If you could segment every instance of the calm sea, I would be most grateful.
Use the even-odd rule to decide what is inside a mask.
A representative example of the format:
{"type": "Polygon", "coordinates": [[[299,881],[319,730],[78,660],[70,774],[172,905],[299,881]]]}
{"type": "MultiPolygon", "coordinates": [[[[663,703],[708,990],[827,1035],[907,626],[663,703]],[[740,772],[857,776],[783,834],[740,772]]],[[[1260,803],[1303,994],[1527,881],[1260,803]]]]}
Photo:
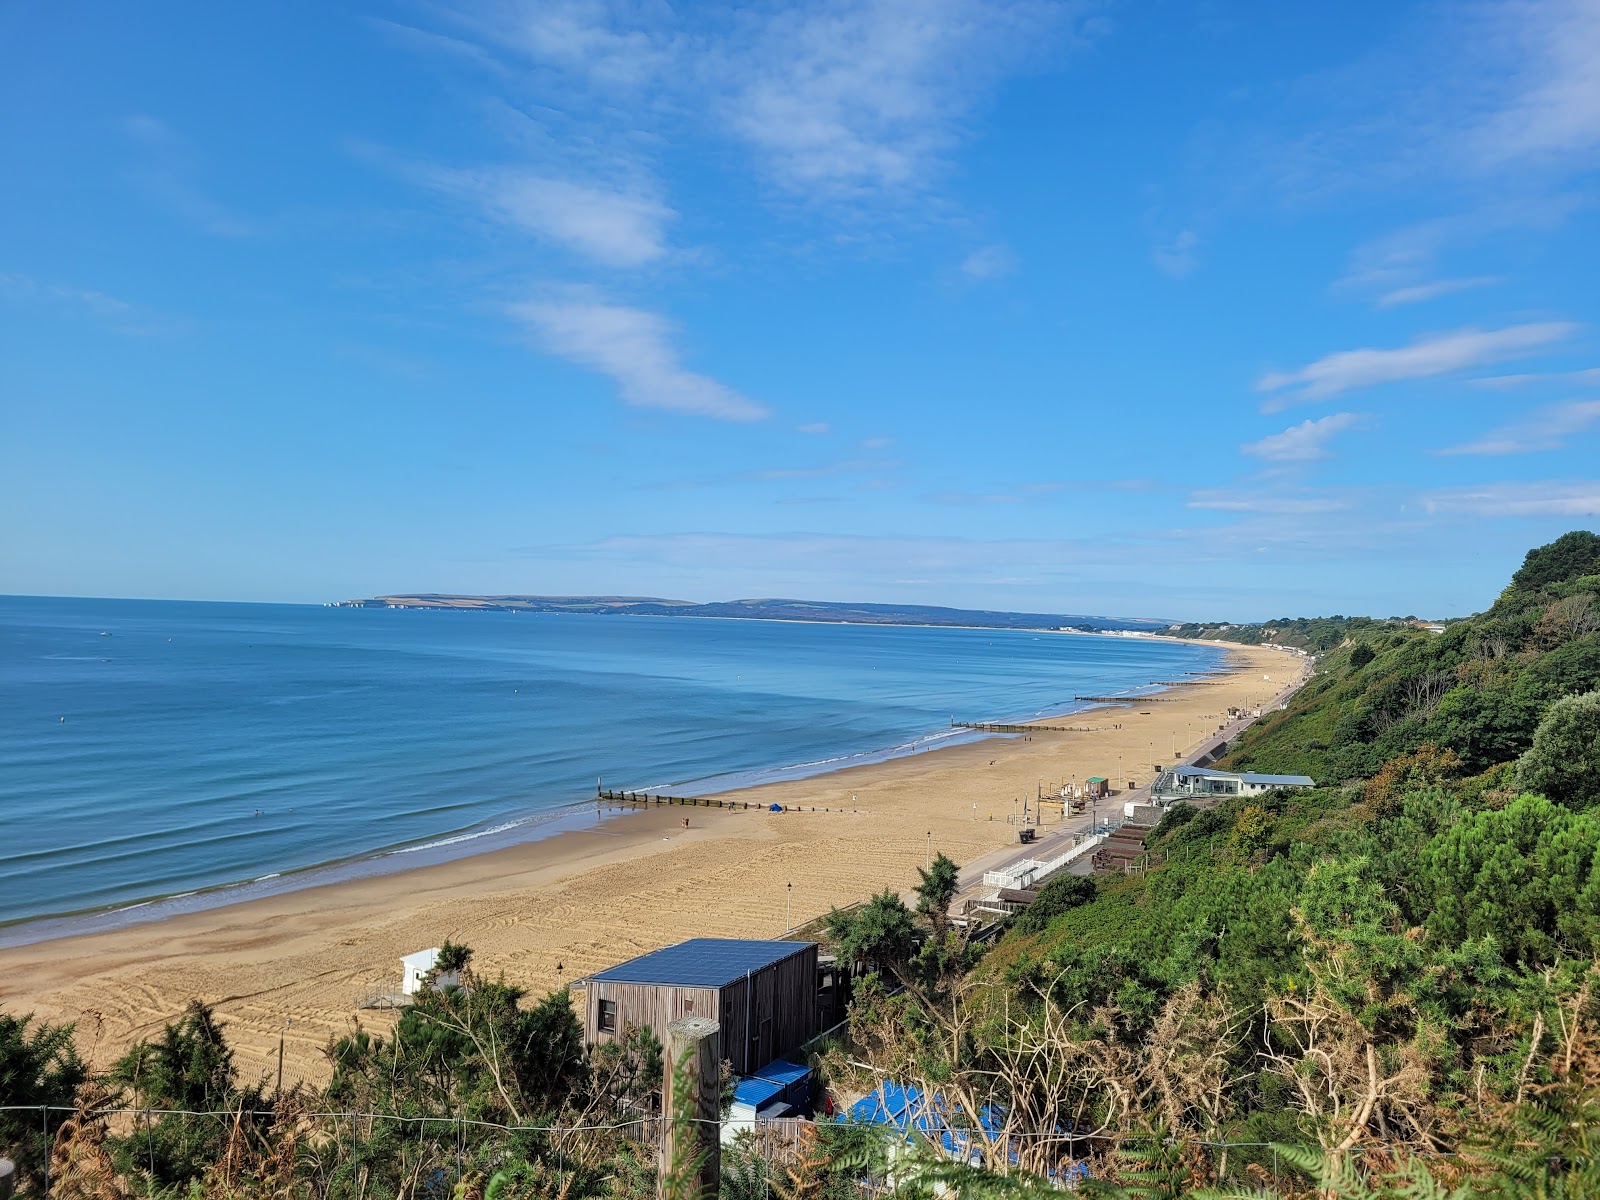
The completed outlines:
{"type": "Polygon", "coordinates": [[[1075,695],[1122,692],[1216,665],[1221,651],[1172,643],[1006,631],[822,625],[731,620],[357,610],[302,606],[0,597],[0,925],[0,942],[27,940],[62,927],[39,917],[113,911],[121,922],[321,880],[332,863],[343,872],[376,870],[469,852],[593,821],[596,777],[613,787],[704,792],[813,772],[949,743],[948,720],[1004,720],[1073,710],[1075,695]]]}

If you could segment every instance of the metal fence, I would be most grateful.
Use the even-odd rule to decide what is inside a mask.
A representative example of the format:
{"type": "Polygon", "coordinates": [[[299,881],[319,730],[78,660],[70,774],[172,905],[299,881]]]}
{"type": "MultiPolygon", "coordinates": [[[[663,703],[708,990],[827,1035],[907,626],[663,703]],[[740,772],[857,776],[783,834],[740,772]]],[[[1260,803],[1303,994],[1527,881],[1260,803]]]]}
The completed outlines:
{"type": "MultiPolygon", "coordinates": [[[[414,1115],[329,1109],[181,1110],[113,1106],[81,1110],[65,1106],[0,1106],[0,1114],[36,1114],[42,1143],[47,1148],[70,1118],[116,1137],[135,1185],[156,1176],[162,1141],[172,1139],[171,1118],[179,1118],[179,1139],[214,1137],[220,1145],[248,1130],[263,1157],[270,1156],[269,1142],[298,1130],[296,1195],[323,1198],[375,1194],[361,1173],[382,1168],[408,1182],[392,1193],[408,1200],[446,1200],[457,1183],[475,1172],[489,1173],[536,1146],[567,1156],[578,1150],[633,1145],[641,1160],[651,1159],[668,1121],[656,1115],[584,1125],[514,1125],[459,1116],[414,1115]]],[[[1279,1186],[1298,1175],[1281,1161],[1274,1143],[1168,1140],[1161,1144],[1178,1149],[1219,1182],[1279,1186]]],[[[817,1131],[833,1124],[800,1118],[759,1121],[738,1143],[737,1155],[747,1163],[758,1158],[775,1179],[816,1145],[817,1131]]],[[[1080,1165],[1104,1158],[1112,1143],[1094,1138],[1095,1154],[1059,1163],[1050,1174],[1070,1191],[1080,1165]]],[[[53,1196],[49,1161],[34,1164],[35,1184],[18,1192],[18,1197],[53,1196]]],[[[858,1181],[864,1198],[891,1192],[889,1180],[864,1178],[858,1181]]],[[[1007,1132],[1010,1138],[1063,1140],[1061,1129],[1007,1132]]],[[[884,1126],[884,1135],[902,1147],[920,1139],[892,1126],[884,1126]]],[[[1158,1143],[1134,1138],[1119,1143],[1125,1149],[1150,1148],[1158,1143]]]]}

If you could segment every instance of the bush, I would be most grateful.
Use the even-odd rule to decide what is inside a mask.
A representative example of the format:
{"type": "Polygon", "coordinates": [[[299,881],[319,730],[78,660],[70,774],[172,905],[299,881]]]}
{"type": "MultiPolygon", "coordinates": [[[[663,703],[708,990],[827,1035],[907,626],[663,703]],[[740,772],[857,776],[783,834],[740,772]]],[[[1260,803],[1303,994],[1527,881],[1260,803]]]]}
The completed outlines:
{"type": "Polygon", "coordinates": [[[1588,808],[1600,800],[1600,690],[1577,696],[1564,698],[1551,705],[1536,730],[1531,745],[1518,761],[1517,773],[1519,786],[1571,808],[1588,808]]]}
{"type": "Polygon", "coordinates": [[[1091,877],[1068,874],[1053,879],[1040,889],[1034,900],[1017,919],[1016,927],[1023,932],[1038,932],[1044,930],[1055,916],[1092,900],[1097,893],[1094,881],[1091,877]]]}

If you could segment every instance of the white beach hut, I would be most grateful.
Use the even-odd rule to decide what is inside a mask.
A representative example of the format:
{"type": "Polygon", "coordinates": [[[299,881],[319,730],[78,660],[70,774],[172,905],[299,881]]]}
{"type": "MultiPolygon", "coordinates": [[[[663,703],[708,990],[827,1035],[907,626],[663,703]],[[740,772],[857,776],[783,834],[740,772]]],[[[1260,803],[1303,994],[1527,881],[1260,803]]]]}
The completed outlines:
{"type": "MultiPolygon", "coordinates": [[[[415,952],[402,957],[402,995],[413,996],[427,986],[428,975],[434,971],[440,950],[439,946],[415,952]]],[[[432,981],[435,987],[459,985],[459,975],[454,972],[441,972],[432,981]]]]}

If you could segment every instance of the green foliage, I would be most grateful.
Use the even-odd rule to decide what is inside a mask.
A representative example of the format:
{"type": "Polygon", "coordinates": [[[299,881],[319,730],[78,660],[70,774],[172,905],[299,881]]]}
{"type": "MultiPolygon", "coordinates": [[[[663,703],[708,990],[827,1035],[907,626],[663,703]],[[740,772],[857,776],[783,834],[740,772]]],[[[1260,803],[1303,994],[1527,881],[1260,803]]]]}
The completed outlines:
{"type": "Polygon", "coordinates": [[[1522,787],[1573,808],[1588,808],[1600,802],[1600,691],[1591,691],[1579,696],[1567,697],[1553,702],[1538,726],[1531,744],[1518,761],[1517,778],[1522,787]]]}
{"type": "Polygon", "coordinates": [[[368,1111],[391,1110],[407,1114],[468,1114],[480,1120],[524,1120],[552,1111],[589,1080],[589,1063],[583,1047],[582,1028],[564,988],[551,992],[530,1008],[522,1008],[523,991],[500,982],[477,981],[473,987],[421,991],[403,1013],[388,1041],[359,1029],[334,1043],[329,1052],[335,1069],[328,1096],[339,1103],[368,1111]]]}
{"type": "Polygon", "coordinates": [[[1053,918],[1069,910],[1094,899],[1097,890],[1093,878],[1067,874],[1052,880],[1039,890],[1033,901],[1015,920],[1015,929],[1022,933],[1040,932],[1048,926],[1053,918]]]}
{"type": "Polygon", "coordinates": [[[721,1174],[719,1200],[771,1200],[771,1186],[774,1176],[766,1157],[751,1130],[741,1128],[729,1143],[724,1144],[721,1157],[721,1174]]]}
{"type": "Polygon", "coordinates": [[[918,940],[917,929],[911,913],[899,896],[888,888],[860,908],[852,910],[832,910],[824,920],[825,933],[836,947],[840,961],[853,966],[873,967],[881,965],[893,969],[904,969],[914,955],[918,940]]]}
{"type": "Polygon", "coordinates": [[[1525,593],[1557,583],[1600,572],[1600,538],[1588,531],[1572,531],[1545,546],[1529,551],[1522,566],[1514,575],[1511,582],[1512,588],[1525,593]]]}
{"type": "Polygon", "coordinates": [[[73,1045],[73,1025],[35,1022],[31,1014],[19,1017],[0,1012],[0,1145],[12,1158],[24,1183],[40,1179],[48,1150],[38,1111],[39,1106],[72,1106],[77,1087],[85,1080],[86,1070],[73,1045]],[[3,1111],[14,1106],[29,1108],[33,1111],[3,1111]]]}
{"type": "Polygon", "coordinates": [[[1238,856],[1248,859],[1268,846],[1276,823],[1272,814],[1260,804],[1247,804],[1238,815],[1229,839],[1230,849],[1238,856]]]}
{"type": "MultiPolygon", "coordinates": [[[[114,1064],[110,1077],[136,1108],[166,1110],[158,1117],[145,1116],[130,1135],[111,1139],[113,1159],[124,1174],[145,1178],[157,1186],[185,1185],[202,1177],[209,1166],[218,1160],[229,1137],[228,1113],[250,1112],[260,1114],[268,1108],[259,1087],[237,1087],[233,1054],[211,1007],[193,1000],[178,1022],[168,1023],[155,1041],[142,1040],[114,1064]],[[187,1113],[216,1114],[208,1117],[191,1117],[187,1113]]],[[[265,1124],[260,1115],[249,1119],[255,1125],[265,1124]]]]}
{"type": "Polygon", "coordinates": [[[1308,618],[1278,618],[1260,624],[1188,623],[1170,627],[1167,632],[1174,636],[1192,639],[1221,641],[1250,645],[1279,645],[1320,653],[1332,650],[1354,636],[1378,633],[1395,633],[1407,635],[1415,631],[1410,619],[1376,620],[1371,618],[1337,616],[1308,618]]]}
{"type": "Polygon", "coordinates": [[[929,869],[918,868],[920,882],[915,890],[918,897],[916,912],[935,930],[943,929],[949,909],[959,889],[959,866],[941,851],[936,855],[929,869]]]}
{"type": "Polygon", "coordinates": [[[1433,910],[1428,927],[1454,946],[1471,939],[1492,939],[1509,961],[1537,966],[1553,962],[1563,947],[1590,954],[1600,928],[1600,814],[1576,813],[1536,796],[1523,795],[1502,809],[1474,813],[1438,834],[1421,850],[1421,868],[1433,886],[1433,910]]]}
{"type": "Polygon", "coordinates": [[[446,939],[439,948],[434,967],[435,972],[442,974],[458,974],[469,966],[473,953],[470,947],[446,939]]]}

